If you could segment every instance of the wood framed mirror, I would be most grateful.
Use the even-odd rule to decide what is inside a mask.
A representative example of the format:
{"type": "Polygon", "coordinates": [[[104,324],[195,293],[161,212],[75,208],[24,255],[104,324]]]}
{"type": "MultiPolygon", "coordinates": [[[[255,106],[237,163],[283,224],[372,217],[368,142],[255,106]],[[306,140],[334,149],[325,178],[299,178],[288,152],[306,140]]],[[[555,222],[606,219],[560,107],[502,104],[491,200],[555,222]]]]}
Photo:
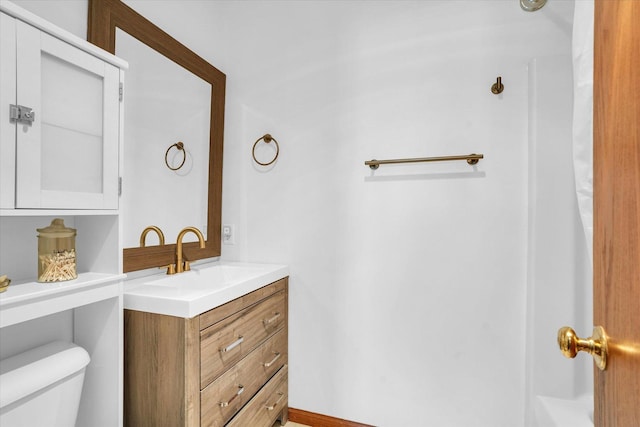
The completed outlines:
{"type": "MultiPolygon", "coordinates": [[[[206,212],[199,212],[206,224],[184,223],[179,213],[170,218],[172,225],[181,228],[189,226],[196,226],[204,232],[206,243],[204,249],[200,249],[197,242],[185,242],[183,247],[185,258],[191,261],[219,256],[221,251],[221,219],[223,140],[226,75],[131,8],[119,0],[89,0],[88,33],[88,41],[114,54],[118,54],[116,47],[116,34],[122,32],[169,60],[200,79],[211,86],[210,103],[207,107],[209,118],[208,133],[208,163],[205,155],[203,169],[209,169],[203,172],[202,180],[207,180],[203,186],[203,198],[206,197],[206,203],[200,203],[198,210],[206,208],[206,212]]],[[[174,231],[166,235],[167,243],[144,247],[134,246],[131,242],[138,241],[144,228],[129,231],[124,225],[123,271],[127,272],[168,265],[175,262],[176,249],[174,231]]],[[[142,193],[150,199],[144,203],[156,203],[153,209],[172,212],[177,204],[172,195],[175,191],[165,191],[162,187],[142,193]]],[[[166,158],[165,150],[171,145],[165,142],[145,141],[157,145],[153,147],[153,152],[160,152],[166,158]]],[[[125,173],[123,194],[131,183],[125,173]]],[[[131,217],[131,207],[127,205],[124,216],[131,217]]],[[[180,193],[189,194],[190,188],[181,188],[180,193]]],[[[125,104],[125,129],[127,125],[127,104],[125,104]]],[[[147,225],[156,225],[151,218],[147,225]]],[[[125,78],[125,95],[127,92],[127,78],[125,78]]],[[[137,142],[125,140],[125,145],[137,142]]],[[[125,165],[132,160],[125,157],[125,165]]]]}

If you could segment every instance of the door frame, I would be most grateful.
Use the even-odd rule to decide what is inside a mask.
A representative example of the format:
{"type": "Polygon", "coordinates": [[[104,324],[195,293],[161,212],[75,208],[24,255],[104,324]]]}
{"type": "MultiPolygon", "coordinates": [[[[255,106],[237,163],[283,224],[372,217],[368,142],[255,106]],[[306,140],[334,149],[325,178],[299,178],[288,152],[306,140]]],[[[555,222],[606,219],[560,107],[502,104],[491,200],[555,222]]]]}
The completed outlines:
{"type": "Polygon", "coordinates": [[[640,426],[640,317],[640,70],[640,0],[596,0],[594,20],[594,273],[593,294],[594,324],[603,326],[609,337],[609,361],[605,372],[594,367],[594,422],[596,427],[611,426],[640,426]]]}

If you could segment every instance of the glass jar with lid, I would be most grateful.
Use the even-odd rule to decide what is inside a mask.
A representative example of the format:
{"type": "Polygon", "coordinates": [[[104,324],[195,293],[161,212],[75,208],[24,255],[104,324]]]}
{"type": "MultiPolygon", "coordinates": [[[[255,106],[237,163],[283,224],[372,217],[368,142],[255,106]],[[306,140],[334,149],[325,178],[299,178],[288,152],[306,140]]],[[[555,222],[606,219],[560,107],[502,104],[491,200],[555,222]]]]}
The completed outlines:
{"type": "Polygon", "coordinates": [[[70,280],[77,278],[75,245],[76,229],[65,227],[63,219],[55,218],[48,227],[37,229],[38,233],[38,282],[54,282],[70,280]]]}

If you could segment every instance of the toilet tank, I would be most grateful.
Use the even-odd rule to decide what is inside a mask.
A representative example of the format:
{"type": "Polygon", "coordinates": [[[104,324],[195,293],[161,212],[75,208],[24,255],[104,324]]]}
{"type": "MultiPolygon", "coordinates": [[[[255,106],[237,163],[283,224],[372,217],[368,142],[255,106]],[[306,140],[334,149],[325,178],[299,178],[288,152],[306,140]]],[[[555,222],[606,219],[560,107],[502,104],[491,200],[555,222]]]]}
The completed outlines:
{"type": "Polygon", "coordinates": [[[77,415],[82,391],[85,369],[90,360],[89,354],[82,348],[72,343],[55,341],[0,361],[0,427],[13,427],[22,426],[26,427],[41,426],[74,427],[77,415]]]}

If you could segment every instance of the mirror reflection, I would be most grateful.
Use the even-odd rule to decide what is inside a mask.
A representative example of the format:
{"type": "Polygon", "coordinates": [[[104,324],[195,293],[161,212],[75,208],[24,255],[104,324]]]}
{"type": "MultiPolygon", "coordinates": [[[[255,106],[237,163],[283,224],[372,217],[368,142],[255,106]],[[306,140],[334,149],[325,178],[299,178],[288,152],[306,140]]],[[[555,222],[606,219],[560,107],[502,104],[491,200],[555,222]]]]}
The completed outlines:
{"type": "MultiPolygon", "coordinates": [[[[209,135],[211,108],[210,100],[212,95],[211,84],[117,28],[116,33],[116,55],[128,61],[130,66],[125,78],[125,119],[124,176],[122,200],[127,210],[123,225],[123,235],[124,247],[135,247],[139,245],[140,234],[145,227],[152,225],[158,226],[164,233],[168,243],[173,243],[180,230],[187,226],[195,226],[206,234],[207,218],[207,183],[209,160],[209,135]],[[174,144],[184,143],[184,151],[179,150],[174,144]]],[[[147,237],[147,247],[160,243],[153,233],[147,237]]],[[[184,241],[195,241],[195,236],[187,235],[184,241]]]]}
{"type": "Polygon", "coordinates": [[[88,40],[96,45],[129,61],[130,67],[125,78],[124,126],[125,138],[123,198],[121,202],[124,234],[123,271],[127,272],[158,267],[174,263],[177,255],[176,239],[180,229],[194,225],[204,233],[205,248],[194,241],[184,243],[184,257],[190,261],[220,256],[221,240],[222,173],[226,75],[120,0],[89,0],[88,40]],[[155,233],[149,234],[145,247],[140,247],[139,239],[143,230],[151,225],[162,227],[165,237],[165,245],[160,245],[155,233]],[[179,142],[183,143],[186,151],[166,150],[179,142]],[[182,163],[184,157],[185,164],[178,170],[172,170],[182,163]]]}

